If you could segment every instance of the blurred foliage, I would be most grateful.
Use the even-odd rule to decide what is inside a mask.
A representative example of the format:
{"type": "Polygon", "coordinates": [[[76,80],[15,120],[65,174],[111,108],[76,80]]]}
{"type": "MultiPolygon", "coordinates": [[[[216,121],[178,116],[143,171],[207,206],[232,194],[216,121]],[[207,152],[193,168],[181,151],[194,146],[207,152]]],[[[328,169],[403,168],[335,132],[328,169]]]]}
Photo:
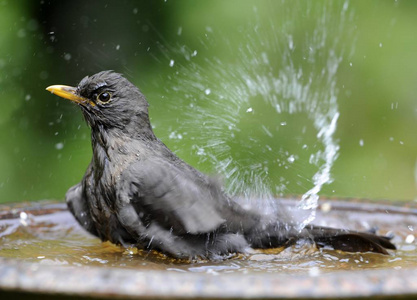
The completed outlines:
{"type": "MultiPolygon", "coordinates": [[[[140,87],[149,100],[151,117],[157,135],[183,159],[207,173],[217,173],[216,159],[202,156],[196,143],[209,142],[229,134],[224,127],[214,128],[216,117],[227,119],[228,109],[232,115],[234,106],[213,98],[224,94],[211,87],[221,87],[236,104],[239,89],[232,86],[244,83],[240,75],[257,75],[273,76],[281,70],[292,65],[303,71],[300,81],[306,81],[328,67],[328,61],[319,52],[310,63],[307,57],[320,20],[327,26],[322,33],[327,38],[323,54],[333,50],[344,52],[336,77],[338,109],[340,113],[335,136],[340,146],[339,155],[332,169],[333,182],[325,186],[321,194],[326,196],[411,200],[416,198],[416,159],[417,139],[413,128],[416,123],[417,40],[415,36],[417,5],[416,1],[315,1],[313,5],[308,1],[115,1],[12,1],[0,0],[0,188],[0,202],[63,198],[67,189],[81,179],[91,158],[89,131],[77,107],[46,92],[45,87],[52,84],[76,85],[83,77],[105,69],[112,69],[122,73],[140,87]],[[294,51],[288,51],[288,32],[296,46],[294,51]],[[350,19],[341,19],[340,12],[345,5],[350,19]],[[264,54],[268,57],[268,66],[256,63],[264,54]]],[[[308,145],[317,150],[321,146],[314,143],[316,133],[306,113],[294,116],[272,114],[274,109],[255,97],[249,100],[256,114],[247,114],[244,109],[235,120],[236,134],[219,155],[230,155],[240,162],[259,159],[272,160],[274,156],[265,152],[266,145],[287,152],[287,156],[297,152],[300,145],[308,145]],[[280,127],[273,139],[265,135],[258,125],[272,126],[281,122],[290,117],[288,127],[280,127]]],[[[318,168],[308,163],[308,154],[300,155],[298,162],[286,168],[272,164],[266,179],[275,185],[284,185],[281,194],[304,194],[311,186],[311,177],[318,168]]],[[[241,163],[242,171],[250,166],[241,163]]]]}

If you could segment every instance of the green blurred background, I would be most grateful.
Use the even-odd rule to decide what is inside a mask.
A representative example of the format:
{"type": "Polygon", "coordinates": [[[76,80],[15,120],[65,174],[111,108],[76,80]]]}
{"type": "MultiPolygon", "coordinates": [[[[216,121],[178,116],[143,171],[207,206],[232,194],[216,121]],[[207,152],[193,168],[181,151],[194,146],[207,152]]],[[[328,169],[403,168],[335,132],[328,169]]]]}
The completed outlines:
{"type": "MultiPolygon", "coordinates": [[[[231,157],[241,175],[225,184],[251,187],[268,182],[268,186],[280,186],[271,193],[283,195],[302,194],[312,187],[312,177],[319,167],[308,162],[308,157],[323,146],[316,141],[317,131],[311,127],[313,114],[308,111],[295,115],[271,113],[276,110],[258,96],[239,102],[245,90],[243,78],[274,77],[281,69],[290,68],[300,71],[298,81],[307,83],[329,66],[328,53],[339,53],[338,70],[330,82],[335,84],[339,116],[334,139],[341,149],[331,171],[332,182],[324,186],[319,195],[333,197],[350,197],[414,201],[416,197],[416,163],[417,135],[415,131],[417,107],[416,99],[417,89],[417,1],[195,1],[189,0],[169,1],[12,1],[0,0],[0,203],[44,199],[63,199],[67,189],[81,179],[91,158],[89,131],[77,107],[46,92],[45,87],[54,84],[76,85],[83,77],[105,69],[119,71],[140,87],[150,103],[150,114],[157,135],[183,159],[207,173],[222,173],[220,163],[231,157]],[[298,164],[271,164],[277,157],[266,151],[267,147],[283,153],[281,159],[295,154],[298,164]],[[269,167],[268,172],[259,167],[247,172],[258,158],[269,167]],[[273,139],[267,132],[253,128],[276,128],[273,139]],[[300,145],[308,145],[312,152],[300,153],[300,145]],[[215,142],[226,140],[226,145],[216,149],[215,142]],[[320,49],[311,57],[312,45],[320,49]],[[235,134],[228,140],[230,127],[235,134]],[[277,128],[285,119],[287,126],[277,128]],[[254,114],[248,113],[247,108],[254,108],[254,114]],[[320,35],[325,42],[315,41],[320,35]]],[[[324,84],[307,91],[321,90],[324,95],[329,85],[324,84]]]]}

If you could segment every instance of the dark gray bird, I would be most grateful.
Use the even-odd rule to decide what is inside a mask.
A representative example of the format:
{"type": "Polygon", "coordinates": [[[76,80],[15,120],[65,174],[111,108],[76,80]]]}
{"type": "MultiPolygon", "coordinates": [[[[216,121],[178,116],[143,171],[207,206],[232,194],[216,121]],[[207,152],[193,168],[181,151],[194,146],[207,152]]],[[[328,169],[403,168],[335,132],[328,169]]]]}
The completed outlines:
{"type": "Polygon", "coordinates": [[[227,195],[216,181],[198,171],[180,159],[165,146],[153,133],[148,116],[148,103],[140,90],[121,75],[110,71],[104,71],[82,79],[77,88],[59,85],[47,87],[48,91],[78,104],[91,130],[93,157],[81,182],[67,190],[66,199],[69,208],[79,223],[88,231],[102,240],[126,246],[132,245],[145,250],[154,249],[177,258],[212,258],[233,253],[244,252],[249,248],[271,248],[289,245],[299,239],[308,239],[315,242],[318,246],[329,246],[337,249],[354,252],[365,252],[369,251],[386,254],[386,249],[396,249],[388,238],[371,234],[309,225],[300,232],[296,227],[281,217],[266,215],[251,209],[245,209],[227,195]]]}

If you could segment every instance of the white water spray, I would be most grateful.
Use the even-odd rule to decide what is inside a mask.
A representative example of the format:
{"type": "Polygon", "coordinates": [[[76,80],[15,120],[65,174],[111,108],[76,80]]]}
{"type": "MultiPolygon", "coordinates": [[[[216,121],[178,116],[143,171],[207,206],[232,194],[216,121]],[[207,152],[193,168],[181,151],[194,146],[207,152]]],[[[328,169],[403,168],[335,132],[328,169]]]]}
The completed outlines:
{"type": "MultiPolygon", "coordinates": [[[[331,170],[338,156],[339,146],[334,136],[339,115],[337,102],[338,90],[336,82],[338,66],[346,59],[346,46],[340,38],[349,36],[348,23],[348,1],[336,7],[332,2],[322,2],[318,4],[307,4],[307,10],[302,12],[306,18],[310,18],[313,26],[309,27],[301,38],[295,25],[297,15],[301,12],[293,11],[289,14],[283,13],[277,20],[258,23],[244,31],[239,45],[231,46],[225,36],[218,35],[219,40],[225,39],[228,47],[232,49],[236,59],[225,62],[219,57],[206,58],[203,63],[194,63],[194,59],[203,52],[183,46],[169,50],[168,61],[175,59],[174,74],[169,78],[170,82],[166,89],[179,125],[171,130],[182,137],[174,146],[181,152],[184,142],[191,141],[193,152],[187,156],[197,159],[199,165],[221,174],[225,179],[227,191],[233,195],[241,195],[248,199],[271,198],[275,196],[301,192],[302,196],[297,211],[292,218],[300,225],[300,229],[314,220],[320,192],[324,185],[332,182],[331,170]],[[184,57],[186,62],[181,64],[174,54],[184,57]]],[[[208,34],[216,36],[216,30],[210,27],[208,34]]]]}

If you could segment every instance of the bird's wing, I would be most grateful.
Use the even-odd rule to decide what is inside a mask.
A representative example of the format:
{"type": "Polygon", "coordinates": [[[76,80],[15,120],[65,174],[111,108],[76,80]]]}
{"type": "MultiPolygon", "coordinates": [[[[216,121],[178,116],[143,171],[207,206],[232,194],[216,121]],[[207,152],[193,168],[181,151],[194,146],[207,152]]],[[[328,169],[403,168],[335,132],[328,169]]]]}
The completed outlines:
{"type": "Polygon", "coordinates": [[[99,236],[99,235],[95,227],[88,208],[86,199],[84,197],[82,191],[82,184],[80,183],[70,188],[66,194],[66,201],[68,208],[82,227],[95,236],[99,236]]]}
{"type": "Polygon", "coordinates": [[[162,160],[152,159],[138,161],[127,168],[123,173],[121,177],[122,193],[129,196],[127,200],[135,210],[137,215],[141,218],[143,223],[158,222],[158,225],[172,231],[176,234],[199,234],[212,232],[220,227],[226,221],[222,218],[219,206],[222,199],[217,199],[223,196],[218,187],[211,184],[210,181],[199,180],[189,172],[180,167],[162,160]]]}

